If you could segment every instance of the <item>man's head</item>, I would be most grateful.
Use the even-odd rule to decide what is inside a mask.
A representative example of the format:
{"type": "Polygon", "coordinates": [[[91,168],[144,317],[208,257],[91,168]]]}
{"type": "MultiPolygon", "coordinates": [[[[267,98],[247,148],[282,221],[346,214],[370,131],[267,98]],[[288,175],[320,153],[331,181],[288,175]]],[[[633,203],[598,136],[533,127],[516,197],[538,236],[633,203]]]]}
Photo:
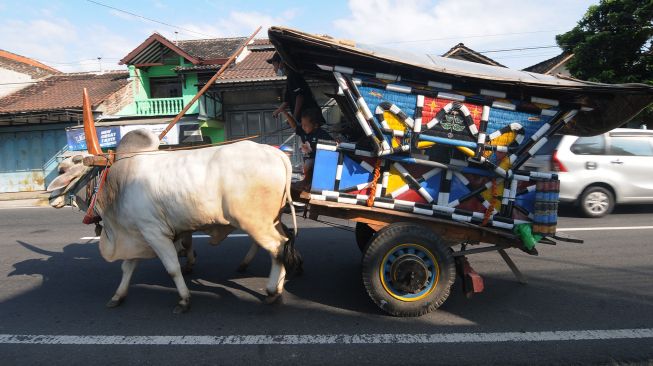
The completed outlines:
{"type": "Polygon", "coordinates": [[[270,58],[266,60],[266,62],[272,65],[276,74],[279,75],[281,70],[281,73],[283,73],[283,63],[280,56],[278,52],[274,52],[274,54],[270,58]]]}
{"type": "Polygon", "coordinates": [[[309,134],[316,130],[320,125],[320,121],[322,120],[322,116],[321,111],[317,108],[308,108],[303,110],[301,114],[301,126],[305,133],[309,134]]]}

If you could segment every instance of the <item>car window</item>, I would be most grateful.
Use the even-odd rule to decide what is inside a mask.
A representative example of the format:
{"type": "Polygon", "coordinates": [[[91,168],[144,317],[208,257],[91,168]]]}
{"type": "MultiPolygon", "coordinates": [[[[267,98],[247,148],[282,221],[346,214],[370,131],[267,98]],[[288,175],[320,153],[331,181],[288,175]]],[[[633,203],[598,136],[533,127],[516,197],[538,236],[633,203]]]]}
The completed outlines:
{"type": "Polygon", "coordinates": [[[553,152],[557,147],[562,137],[562,135],[555,135],[550,137],[549,137],[547,141],[534,155],[552,155],[553,152]]]}
{"type": "Polygon", "coordinates": [[[648,138],[640,138],[632,136],[612,136],[610,140],[610,151],[611,155],[630,156],[653,156],[653,148],[648,138]]]}
{"type": "Polygon", "coordinates": [[[579,155],[603,155],[605,151],[605,139],[603,135],[596,136],[586,137],[581,137],[576,140],[572,145],[570,149],[572,153],[579,155]]]}

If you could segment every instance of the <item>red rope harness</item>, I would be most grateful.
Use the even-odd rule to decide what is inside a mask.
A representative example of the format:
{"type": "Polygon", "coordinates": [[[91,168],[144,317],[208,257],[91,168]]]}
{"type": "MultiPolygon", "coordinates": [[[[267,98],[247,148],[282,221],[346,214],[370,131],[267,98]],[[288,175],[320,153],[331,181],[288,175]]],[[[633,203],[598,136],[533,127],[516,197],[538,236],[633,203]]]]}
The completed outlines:
{"type": "Polygon", "coordinates": [[[98,193],[100,192],[106,179],[109,169],[107,166],[101,173],[100,180],[97,191],[94,193],[86,213],[83,219],[83,223],[88,225],[93,223],[97,224],[101,221],[101,217],[95,214],[94,209],[96,202],[98,193]]]}
{"type": "Polygon", "coordinates": [[[376,193],[377,185],[378,180],[380,176],[380,172],[381,158],[377,158],[374,169],[374,173],[373,178],[371,183],[371,187],[370,194],[366,203],[368,207],[372,207],[374,203],[376,193]]]}

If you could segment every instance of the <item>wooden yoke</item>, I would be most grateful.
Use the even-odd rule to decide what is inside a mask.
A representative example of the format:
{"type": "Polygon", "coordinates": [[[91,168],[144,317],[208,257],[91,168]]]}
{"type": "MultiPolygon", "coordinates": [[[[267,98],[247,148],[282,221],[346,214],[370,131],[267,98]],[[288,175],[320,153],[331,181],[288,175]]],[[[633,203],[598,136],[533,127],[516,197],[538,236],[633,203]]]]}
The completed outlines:
{"type": "Polygon", "coordinates": [[[83,161],[84,165],[89,166],[109,166],[113,160],[113,154],[109,159],[101,154],[103,154],[98,141],[97,133],[91,107],[90,99],[86,87],[83,90],[83,123],[86,142],[87,150],[92,156],[85,157],[83,161]]]}
{"type": "Polygon", "coordinates": [[[193,98],[179,113],[168,125],[164,131],[163,130],[159,136],[160,141],[165,137],[168,132],[183,116],[191,106],[194,103],[199,99],[217,79],[219,77],[225,72],[230,64],[235,61],[235,60],[243,50],[251,41],[261,29],[260,25],[253,34],[238,48],[222,66],[217,72],[193,98]]]}

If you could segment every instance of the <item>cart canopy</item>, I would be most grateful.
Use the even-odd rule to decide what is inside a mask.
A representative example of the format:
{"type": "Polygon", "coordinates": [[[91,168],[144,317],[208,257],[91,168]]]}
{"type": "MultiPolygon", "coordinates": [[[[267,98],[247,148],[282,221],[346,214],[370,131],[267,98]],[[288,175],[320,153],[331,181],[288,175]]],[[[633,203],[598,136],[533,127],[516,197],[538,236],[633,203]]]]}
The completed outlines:
{"type": "Polygon", "coordinates": [[[563,133],[585,136],[600,134],[621,126],[629,121],[653,101],[653,87],[645,84],[607,84],[584,81],[567,77],[547,75],[428,55],[417,55],[409,52],[362,45],[354,42],[335,39],[331,37],[314,35],[283,27],[273,27],[268,30],[269,37],[288,66],[298,72],[322,79],[333,80],[332,72],[335,66],[340,70],[353,70],[379,74],[398,76],[397,80],[408,83],[412,81],[454,85],[458,88],[471,91],[488,90],[502,94],[508,99],[522,100],[533,97],[556,101],[562,108],[580,108],[583,112],[578,114],[572,122],[567,125],[563,133]]]}

